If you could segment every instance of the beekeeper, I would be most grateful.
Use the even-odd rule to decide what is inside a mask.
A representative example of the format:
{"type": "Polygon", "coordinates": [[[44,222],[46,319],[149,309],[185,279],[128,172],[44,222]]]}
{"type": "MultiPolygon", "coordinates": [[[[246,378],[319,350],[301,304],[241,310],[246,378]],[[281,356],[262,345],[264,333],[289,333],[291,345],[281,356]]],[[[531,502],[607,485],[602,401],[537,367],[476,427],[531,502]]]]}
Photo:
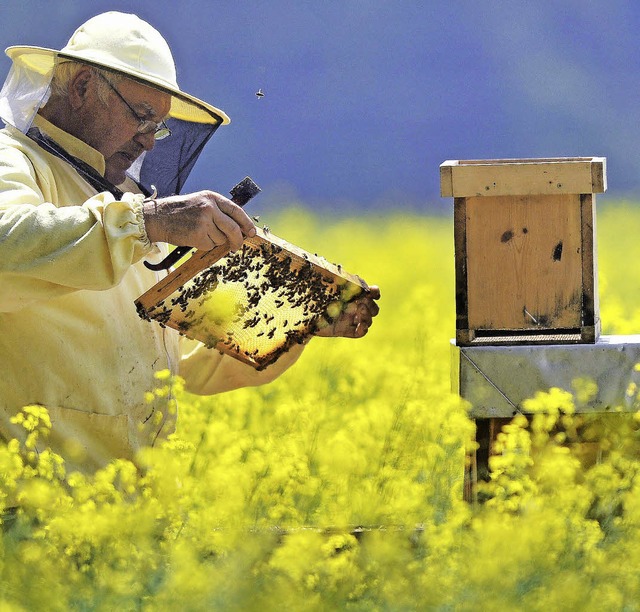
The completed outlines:
{"type": "MultiPolygon", "coordinates": [[[[223,111],[179,90],[172,53],[162,35],[135,15],[109,12],[86,21],[60,51],[30,46],[9,47],[6,51],[13,64],[0,95],[0,115],[7,127],[0,132],[0,376],[0,438],[6,441],[19,433],[9,419],[26,404],[46,405],[52,419],[51,447],[66,458],[69,469],[93,470],[116,457],[133,459],[139,447],[150,445],[174,430],[175,418],[169,414],[157,415],[143,400],[144,392],[155,388],[154,373],[166,369],[184,377],[191,393],[210,394],[271,381],[295,362],[304,347],[295,347],[262,372],[194,342],[184,341],[175,331],[140,320],[133,301],[162,278],[144,266],[142,260],[159,261],[168,253],[166,243],[208,249],[228,241],[235,250],[256,230],[246,213],[223,195],[210,191],[177,195],[198,155],[215,130],[230,121],[223,111]]],[[[368,296],[333,326],[323,329],[322,335],[364,336],[378,305],[368,296]]]]}

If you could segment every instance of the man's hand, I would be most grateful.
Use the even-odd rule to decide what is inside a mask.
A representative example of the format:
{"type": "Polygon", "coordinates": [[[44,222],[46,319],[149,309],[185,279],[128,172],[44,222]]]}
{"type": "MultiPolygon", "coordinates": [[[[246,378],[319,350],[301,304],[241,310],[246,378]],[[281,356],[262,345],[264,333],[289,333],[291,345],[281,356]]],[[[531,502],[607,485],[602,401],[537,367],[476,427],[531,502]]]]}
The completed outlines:
{"type": "Polygon", "coordinates": [[[151,242],[164,242],[174,245],[194,247],[200,250],[210,250],[217,246],[228,242],[232,251],[239,249],[245,238],[254,236],[256,232],[255,227],[249,216],[238,205],[219,193],[208,191],[201,191],[194,193],[161,198],[145,202],[143,211],[147,236],[151,242]]]}
{"type": "Polygon", "coordinates": [[[370,286],[370,291],[350,302],[346,307],[332,322],[316,331],[314,335],[325,337],[340,337],[359,338],[364,336],[367,332],[372,323],[372,319],[379,313],[379,307],[376,302],[380,297],[380,289],[376,286],[370,286]]]}

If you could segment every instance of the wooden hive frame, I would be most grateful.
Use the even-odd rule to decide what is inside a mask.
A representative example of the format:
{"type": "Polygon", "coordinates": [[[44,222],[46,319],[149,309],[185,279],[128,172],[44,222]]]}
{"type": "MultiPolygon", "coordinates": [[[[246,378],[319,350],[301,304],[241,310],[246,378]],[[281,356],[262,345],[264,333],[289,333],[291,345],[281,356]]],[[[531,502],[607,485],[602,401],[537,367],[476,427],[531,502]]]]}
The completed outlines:
{"type": "Polygon", "coordinates": [[[456,289],[456,342],[460,345],[514,343],[594,343],[600,332],[597,280],[595,222],[595,194],[606,190],[605,158],[574,157],[570,158],[466,160],[445,161],[440,167],[441,196],[454,198],[455,277],[456,289]]]}
{"type": "MultiPolygon", "coordinates": [[[[262,229],[258,228],[256,236],[246,239],[241,249],[232,255],[227,242],[209,251],[198,251],[135,301],[137,309],[143,319],[155,321],[260,370],[271,364],[294,344],[302,342],[320,326],[338,316],[350,301],[370,289],[362,279],[343,270],[341,265],[331,263],[321,256],[309,253],[262,229]],[[204,303],[225,285],[238,288],[246,294],[233,307],[233,314],[216,321],[200,317],[204,303]]],[[[226,305],[218,303],[224,311],[226,305]]]]}

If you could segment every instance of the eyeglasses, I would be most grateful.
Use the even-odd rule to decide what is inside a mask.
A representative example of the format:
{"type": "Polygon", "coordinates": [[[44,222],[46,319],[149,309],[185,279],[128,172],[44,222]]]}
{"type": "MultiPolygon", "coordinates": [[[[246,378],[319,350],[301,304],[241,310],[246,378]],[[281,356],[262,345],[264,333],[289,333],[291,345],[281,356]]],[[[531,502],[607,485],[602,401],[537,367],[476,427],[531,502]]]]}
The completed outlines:
{"type": "Polygon", "coordinates": [[[103,75],[99,72],[94,72],[103,79],[110,88],[120,99],[127,107],[135,118],[139,123],[137,130],[138,134],[148,134],[153,132],[155,140],[161,140],[171,135],[171,131],[164,121],[157,123],[151,120],[145,119],[139,116],[138,114],[111,82],[103,75]]]}

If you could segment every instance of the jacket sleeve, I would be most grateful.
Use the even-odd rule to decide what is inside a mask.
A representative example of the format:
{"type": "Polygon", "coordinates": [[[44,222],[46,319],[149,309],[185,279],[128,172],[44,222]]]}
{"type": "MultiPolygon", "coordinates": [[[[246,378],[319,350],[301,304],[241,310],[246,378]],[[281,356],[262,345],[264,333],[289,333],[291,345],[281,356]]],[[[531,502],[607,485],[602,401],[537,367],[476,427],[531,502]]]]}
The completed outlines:
{"type": "Polygon", "coordinates": [[[105,290],[117,285],[130,266],[152,248],[145,233],[142,212],[143,195],[127,193],[120,202],[107,192],[98,194],[77,205],[69,205],[65,202],[55,202],[56,185],[52,184],[52,175],[37,173],[32,163],[22,151],[3,146],[0,157],[0,282],[4,290],[0,293],[0,311],[17,310],[34,302],[51,298],[79,289],[105,290]]]}
{"type": "Polygon", "coordinates": [[[303,352],[304,345],[295,345],[275,362],[261,371],[257,371],[252,367],[215,350],[208,349],[198,341],[180,338],[182,357],[178,373],[185,379],[185,387],[189,392],[200,395],[211,395],[249,386],[258,386],[273,381],[295,363],[303,352]]]}

